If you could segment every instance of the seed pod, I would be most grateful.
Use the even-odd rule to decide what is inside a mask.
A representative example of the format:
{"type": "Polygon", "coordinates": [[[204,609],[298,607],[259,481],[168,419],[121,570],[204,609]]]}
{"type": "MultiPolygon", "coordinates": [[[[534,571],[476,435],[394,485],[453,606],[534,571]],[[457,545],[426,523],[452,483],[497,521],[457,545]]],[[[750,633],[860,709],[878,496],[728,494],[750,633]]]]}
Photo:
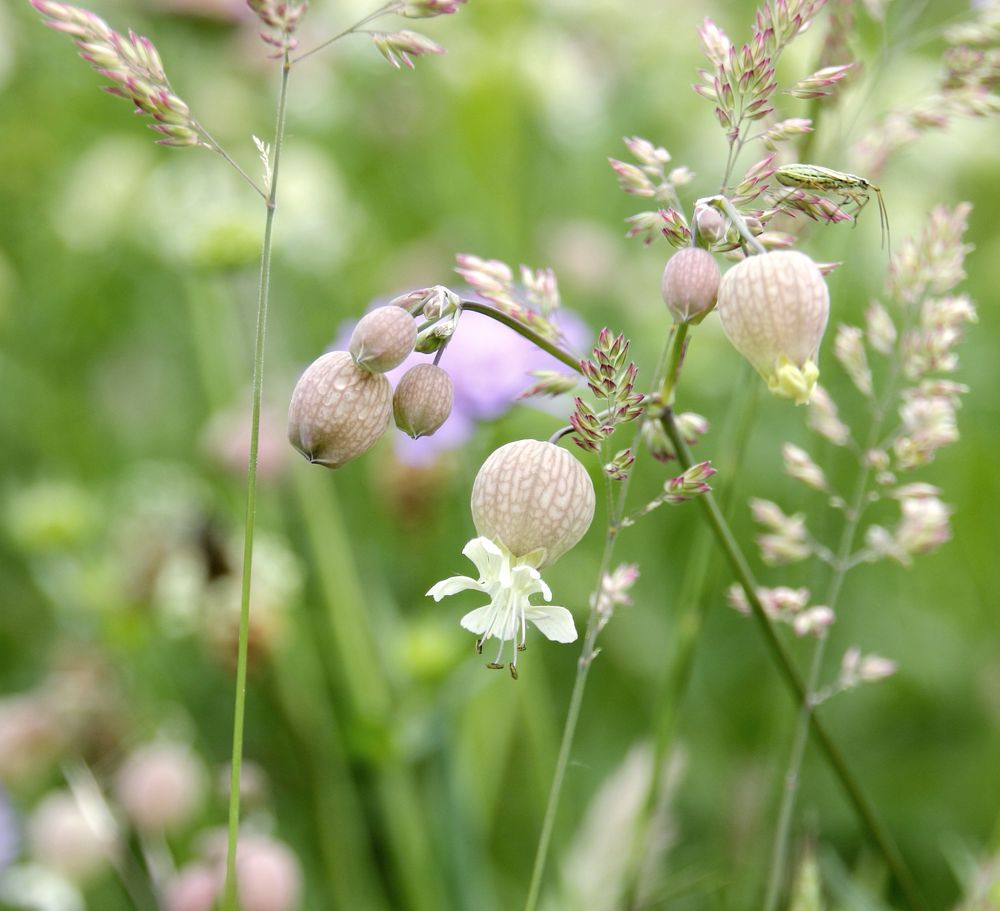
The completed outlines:
{"type": "Polygon", "coordinates": [[[793,399],[799,404],[807,403],[819,374],[815,361],[829,315],[829,292],[820,270],[808,256],[796,251],[776,251],[749,257],[729,270],[721,280],[717,307],[724,330],[733,345],[767,381],[770,390],[776,394],[793,399]]]}
{"type": "Polygon", "coordinates": [[[451,412],[453,397],[452,381],[446,371],[432,364],[425,363],[414,366],[406,372],[397,385],[393,398],[393,413],[397,427],[413,438],[432,435],[445,421],[451,412]]]}
{"type": "Polygon", "coordinates": [[[336,351],[321,356],[309,366],[299,380],[293,392],[289,409],[288,433],[290,442],[310,461],[332,468],[337,468],[369,449],[385,431],[391,414],[392,389],[388,380],[380,373],[372,373],[356,365],[348,352],[336,351]]]}
{"type": "Polygon", "coordinates": [[[358,365],[369,371],[383,373],[399,365],[413,351],[417,336],[416,322],[405,309],[394,306],[381,307],[362,317],[355,328],[349,343],[349,351],[358,365]]]}
{"type": "Polygon", "coordinates": [[[532,556],[530,561],[538,568],[553,562],[577,543],[591,525],[595,507],[595,492],[589,476],[579,461],[567,451],[547,442],[521,440],[504,445],[491,454],[480,469],[474,482],[471,501],[473,520],[478,533],[503,546],[515,557],[532,556]]]}
{"type": "Polygon", "coordinates": [[[699,324],[715,305],[721,277],[721,273],[714,257],[704,249],[690,247],[679,251],[669,259],[664,269],[662,280],[662,293],[666,304],[676,322],[699,324]]]}

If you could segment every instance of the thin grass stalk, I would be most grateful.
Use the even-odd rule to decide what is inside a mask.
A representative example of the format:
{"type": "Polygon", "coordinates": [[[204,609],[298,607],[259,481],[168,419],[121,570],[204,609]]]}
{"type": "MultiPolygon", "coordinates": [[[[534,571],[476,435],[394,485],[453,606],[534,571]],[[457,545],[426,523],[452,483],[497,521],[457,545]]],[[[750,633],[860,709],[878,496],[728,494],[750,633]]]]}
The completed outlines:
{"type": "MultiPolygon", "coordinates": [[[[808,741],[809,719],[814,710],[812,695],[818,687],[828,636],[825,632],[816,643],[810,665],[806,685],[809,696],[801,705],[796,726],[788,767],[784,779],[785,783],[774,840],[765,901],[765,911],[776,911],[785,875],[789,834],[801,770],[808,741]]],[[[847,563],[859,522],[870,471],[867,463],[863,463],[854,497],[850,505],[837,554],[837,562],[824,603],[835,612],[847,568],[847,563]]]]}
{"type": "MultiPolygon", "coordinates": [[[[810,697],[802,703],[792,745],[772,851],[772,857],[765,900],[765,911],[776,911],[785,874],[788,841],[800,774],[808,741],[810,718],[815,709],[812,703],[812,695],[817,691],[828,639],[824,634],[817,643],[810,665],[806,686],[810,697]]],[[[854,494],[848,507],[825,603],[832,610],[836,610],[845,576],[850,568],[849,560],[865,503],[871,468],[864,454],[877,445],[882,433],[889,404],[895,396],[900,372],[900,361],[897,357],[886,380],[886,389],[880,402],[875,407],[867,441],[861,450],[860,471],[854,494]]]]}
{"type": "MultiPolygon", "coordinates": [[[[621,483],[617,498],[612,497],[609,481],[605,478],[608,507],[608,525],[596,584],[591,599],[591,607],[561,740],[557,760],[538,843],[524,911],[535,911],[540,896],[541,886],[569,758],[574,740],[589,670],[595,656],[594,648],[599,630],[597,599],[605,575],[610,569],[633,469],[621,483]]],[[[685,332],[672,330],[657,365],[652,387],[657,388],[665,369],[675,379],[685,339],[685,332]]],[[[579,371],[579,361],[572,365],[568,356],[551,346],[546,346],[548,351],[579,371]]],[[[641,418],[635,432],[632,447],[635,452],[641,433],[641,418]]]]}
{"type": "Polygon", "coordinates": [[[266,202],[265,224],[261,260],[256,326],[252,392],[251,427],[247,479],[247,504],[245,522],[239,634],[235,694],[227,847],[226,875],[222,907],[223,911],[237,911],[236,855],[240,814],[240,787],[244,731],[251,582],[257,483],[257,470],[266,326],[269,299],[273,222],[276,206],[280,154],[284,133],[290,60],[286,49],[283,61],[277,112],[270,185],[266,202]]]}
{"type": "MultiPolygon", "coordinates": [[[[680,613],[676,620],[674,646],[658,691],[654,712],[654,743],[652,763],[645,796],[633,829],[633,841],[624,879],[622,906],[627,911],[638,907],[639,891],[650,829],[661,789],[665,762],[675,733],[680,703],[689,681],[698,642],[709,603],[708,598],[712,538],[709,529],[702,525],[697,532],[687,562],[678,603],[680,613]]],[[[743,449],[752,426],[752,416],[756,409],[758,384],[741,383],[737,388],[741,392],[750,394],[737,395],[731,402],[726,422],[729,426],[723,434],[725,452],[718,461],[735,469],[738,455],[743,449]]],[[[736,471],[729,470],[724,476],[728,479],[727,494],[732,491],[736,471]]]]}
{"type": "MultiPolygon", "coordinates": [[[[808,716],[810,730],[831,768],[847,795],[870,839],[885,861],[912,911],[924,911],[928,909],[914,878],[889,831],[881,820],[847,763],[839,748],[813,710],[808,716]]],[[[756,593],[757,585],[746,559],[710,491],[700,496],[697,500],[718,544],[746,595],[752,614],[763,636],[767,649],[793,694],[798,705],[805,704],[809,694],[805,681],[798,670],[787,647],[777,634],[756,593]]],[[[665,409],[661,417],[662,423],[676,450],[681,465],[687,469],[694,463],[691,454],[677,427],[670,409],[665,409]]]]}

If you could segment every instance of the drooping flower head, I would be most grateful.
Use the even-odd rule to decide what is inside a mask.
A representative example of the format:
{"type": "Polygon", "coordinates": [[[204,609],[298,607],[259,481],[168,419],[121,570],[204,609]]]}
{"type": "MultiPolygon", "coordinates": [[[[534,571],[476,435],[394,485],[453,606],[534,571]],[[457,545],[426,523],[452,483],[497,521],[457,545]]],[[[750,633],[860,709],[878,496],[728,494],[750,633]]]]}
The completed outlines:
{"type": "Polygon", "coordinates": [[[487,666],[499,669],[505,641],[516,643],[509,669],[517,677],[517,652],[525,648],[528,620],[548,638],[561,642],[575,641],[577,635],[572,615],[564,606],[532,605],[529,598],[537,593],[550,602],[551,592],[538,571],[574,546],[590,526],[596,504],[593,484],[583,467],[572,454],[548,442],[523,440],[503,445],[488,458],[477,475],[472,494],[473,519],[480,536],[469,542],[462,551],[479,570],[479,579],[457,575],[434,585],[427,594],[436,600],[468,589],[489,595],[489,603],[464,615],[460,625],[478,635],[477,650],[491,637],[500,640],[497,655],[487,666]]]}
{"type": "Polygon", "coordinates": [[[808,256],[797,251],[783,250],[749,257],[730,269],[723,277],[719,288],[717,308],[725,333],[734,346],[767,381],[769,389],[777,395],[793,399],[798,405],[808,402],[819,375],[816,358],[829,316],[829,292],[819,268],[808,256]]]}
{"type": "Polygon", "coordinates": [[[471,504],[474,524],[479,533],[501,545],[513,555],[539,568],[552,563],[577,543],[590,526],[595,508],[595,496],[592,482],[580,462],[569,452],[550,443],[533,440],[523,440],[505,444],[490,455],[478,473],[473,486],[471,504]]]}

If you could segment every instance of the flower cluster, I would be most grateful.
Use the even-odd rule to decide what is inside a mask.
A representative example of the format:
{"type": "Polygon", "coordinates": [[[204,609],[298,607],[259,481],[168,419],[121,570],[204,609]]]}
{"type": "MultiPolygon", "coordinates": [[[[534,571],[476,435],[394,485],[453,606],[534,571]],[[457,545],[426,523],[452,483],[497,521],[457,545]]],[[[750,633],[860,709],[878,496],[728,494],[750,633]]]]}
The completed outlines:
{"type": "MultiPolygon", "coordinates": [[[[778,85],[775,79],[775,69],[779,56],[787,45],[808,28],[823,5],[825,0],[780,0],[764,5],[757,11],[750,41],[738,49],[711,19],[706,18],[698,32],[711,68],[699,71],[702,81],[693,87],[697,93],[715,105],[715,113],[731,144],[746,139],[745,133],[751,124],[761,120],[774,110],[771,99],[778,85]]],[[[827,67],[799,83],[791,92],[809,92],[811,98],[826,93],[826,88],[842,78],[847,67],[827,67]]]]}
{"type": "Polygon", "coordinates": [[[147,114],[155,121],[149,127],[162,135],[159,144],[181,147],[194,146],[212,147],[203,131],[193,118],[187,104],[175,94],[166,76],[157,50],[149,39],[130,31],[126,37],[111,29],[103,19],[88,10],[51,0],[31,0],[32,5],[46,17],[45,25],[74,37],[82,58],[91,64],[98,73],[113,83],[104,87],[105,92],[130,100],[138,113],[147,114]]]}
{"type": "Polygon", "coordinates": [[[765,530],[756,539],[763,561],[769,565],[782,565],[801,561],[810,556],[813,551],[804,514],[786,515],[776,503],[754,497],[750,503],[752,518],[765,530]]]}
{"type": "Polygon", "coordinates": [[[604,628],[613,616],[615,609],[619,606],[627,606],[633,604],[630,591],[640,575],[638,565],[634,564],[621,564],[613,572],[605,573],[602,577],[599,589],[595,594],[593,605],[598,617],[598,633],[604,628]]]}
{"type": "Polygon", "coordinates": [[[861,143],[860,153],[867,160],[869,168],[876,173],[883,170],[891,156],[929,131],[945,129],[957,117],[985,117],[1000,114],[1000,93],[996,90],[1000,82],[1000,17],[995,3],[974,4],[978,13],[974,22],[954,26],[945,30],[944,37],[948,47],[944,55],[944,65],[936,91],[912,106],[891,112],[861,143]]]}
{"type": "MultiPolygon", "coordinates": [[[[794,589],[786,587],[769,588],[759,587],[755,592],[767,616],[774,621],[789,624],[798,636],[812,635],[821,638],[835,619],[834,613],[828,606],[822,605],[809,606],[810,593],[807,588],[794,589]]],[[[733,584],[727,591],[728,605],[745,616],[749,616],[752,611],[744,589],[739,584],[733,584]]]]}
{"type": "MultiPolygon", "coordinates": [[[[677,457],[677,452],[660,421],[648,420],[643,423],[642,434],[644,444],[652,457],[658,461],[667,462],[677,457]]],[[[696,445],[709,430],[709,422],[705,417],[693,412],[683,412],[674,415],[674,423],[682,439],[690,446],[696,445]]]]}
{"type": "MultiPolygon", "coordinates": [[[[866,450],[859,445],[826,389],[815,387],[810,404],[809,426],[828,441],[855,454],[861,474],[858,492],[851,503],[837,494],[830,479],[805,448],[787,442],[781,450],[786,474],[825,497],[830,508],[842,511],[849,530],[861,529],[865,543],[858,548],[850,538],[835,552],[810,536],[804,513],[787,514],[774,502],[755,498],[750,505],[753,518],[764,530],[756,539],[762,559],[768,565],[791,564],[815,555],[841,577],[859,564],[888,558],[909,567],[915,557],[932,552],[951,538],[950,510],[937,487],[923,482],[899,483],[899,475],[929,463],[940,448],[958,440],[956,412],[966,387],[944,376],[958,368],[957,348],[965,325],[977,317],[970,299],[955,293],[968,247],[962,240],[970,207],[961,204],[953,209],[934,209],[919,235],[906,243],[893,259],[886,291],[891,307],[876,301],[867,308],[864,326],[840,325],[834,343],[834,356],[871,413],[872,425],[866,436],[880,443],[866,450]],[[881,501],[898,504],[899,518],[894,523],[864,522],[868,508],[881,501]],[[897,403],[898,426],[886,435],[881,425],[897,403]]],[[[808,591],[779,588],[759,592],[766,614],[791,624],[798,632],[821,632],[833,619],[833,605],[807,609],[808,591]]],[[[895,669],[891,661],[850,649],[845,656],[838,681],[814,696],[817,702],[843,690],[888,676],[895,669]]],[[[746,612],[746,598],[740,589],[729,596],[734,607],[746,612]]],[[[774,253],[749,260],[765,260],[780,255],[774,253]]],[[[723,311],[723,287],[718,308],[723,311]]]]}
{"type": "Polygon", "coordinates": [[[442,15],[455,14],[468,0],[403,0],[402,6],[398,13],[399,15],[410,18],[430,18],[442,15]]]}
{"type": "Polygon", "coordinates": [[[415,65],[412,58],[428,54],[440,55],[446,53],[444,48],[423,34],[409,30],[402,30],[397,32],[372,32],[372,38],[373,44],[382,56],[394,67],[398,70],[402,66],[413,69],[415,65]]]}
{"type": "Polygon", "coordinates": [[[449,416],[454,395],[449,375],[435,365],[423,364],[412,367],[403,376],[394,391],[384,373],[400,365],[412,353],[417,342],[417,323],[405,305],[412,302],[408,294],[403,300],[404,306],[379,307],[361,319],[352,333],[348,351],[334,351],[323,355],[310,365],[297,382],[289,407],[288,432],[291,444],[312,462],[334,469],[369,450],[382,435],[393,415],[399,428],[414,438],[435,433],[449,416]]]}
{"type": "Polygon", "coordinates": [[[552,317],[560,307],[560,297],[556,277],[551,269],[533,270],[523,264],[520,268],[520,287],[515,281],[513,272],[507,264],[498,260],[484,259],[472,254],[457,254],[456,272],[463,277],[480,297],[494,305],[497,309],[527,326],[544,339],[556,342],[561,337],[552,317]]]}
{"type": "MultiPolygon", "coordinates": [[[[635,420],[644,413],[643,396],[634,391],[638,368],[628,358],[630,343],[622,334],[615,336],[606,326],[601,332],[593,352],[593,360],[581,360],[580,366],[589,388],[598,401],[605,406],[599,412],[580,397],[575,397],[575,410],[569,419],[574,431],[573,440],[582,449],[594,452],[599,452],[602,442],[610,436],[618,425],[635,420]]],[[[625,477],[622,472],[627,465],[619,464],[612,476],[625,477]]],[[[626,462],[629,457],[620,454],[626,462]]]]}
{"type": "Polygon", "coordinates": [[[308,7],[306,0],[296,3],[285,0],[247,0],[247,5],[271,31],[260,33],[261,40],[277,49],[274,56],[280,56],[297,47],[297,40],[292,37],[308,7]]]}
{"type": "Polygon", "coordinates": [[[680,166],[667,170],[672,157],[667,150],[639,137],[624,138],[625,145],[637,163],[624,162],[610,157],[609,162],[617,177],[621,189],[628,194],[648,199],[661,207],[657,210],[643,211],[625,219],[629,227],[627,237],[641,236],[646,244],[650,244],[661,232],[674,246],[683,247],[690,241],[690,230],[680,209],[678,188],[691,182],[695,175],[688,167],[680,166]]]}

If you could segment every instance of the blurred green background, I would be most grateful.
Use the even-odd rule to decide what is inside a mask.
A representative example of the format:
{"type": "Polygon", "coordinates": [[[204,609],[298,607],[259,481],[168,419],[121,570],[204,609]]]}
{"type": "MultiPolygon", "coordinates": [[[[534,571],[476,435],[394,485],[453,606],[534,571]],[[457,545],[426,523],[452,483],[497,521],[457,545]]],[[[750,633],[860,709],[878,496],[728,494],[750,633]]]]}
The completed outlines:
{"type": "MultiPolygon", "coordinates": [[[[741,42],[753,16],[751,2],[473,0],[459,15],[417,24],[449,51],[397,73],[359,36],[293,69],[279,205],[265,378],[266,426],[246,751],[263,781],[248,799],[249,824],[291,846],[303,872],[302,909],[516,909],[523,900],[578,652],[533,636],[518,681],[485,670],[457,620],[473,601],[433,603],[423,594],[437,579],[469,569],[459,549],[474,534],[466,503],[476,469],[495,445],[523,436],[547,437],[562,419],[522,405],[479,428],[462,448],[418,469],[397,460],[391,440],[334,474],[305,464],[283,441],[284,408],[298,372],[376,297],[453,278],[456,251],[556,268],[566,308],[630,336],[641,376],[650,371],[670,324],[657,289],[668,245],[625,240],[622,219],[643,207],[619,191],[606,158],[625,157],[622,136],[644,135],[697,173],[684,202],[717,190],[727,147],[709,104],[689,90],[703,61],[695,29],[707,14],[741,42]]],[[[0,5],[0,506],[0,694],[0,768],[30,857],[32,809],[83,761],[109,796],[129,752],[157,738],[189,744],[211,785],[191,818],[161,843],[130,836],[121,864],[135,876],[165,852],[179,868],[204,852],[203,833],[224,821],[225,801],[215,784],[229,757],[235,598],[245,492],[243,469],[261,214],[256,198],[210,152],[159,148],[125,103],[107,96],[65,37],[44,29],[26,2],[0,5]],[[3,734],[23,706],[54,716],[41,732],[3,734]]],[[[973,202],[966,290],[981,306],[956,378],[972,387],[959,416],[962,438],[922,473],[955,508],[952,541],[908,570],[881,563],[850,575],[831,640],[829,678],[849,644],[896,659],[897,676],[836,699],[824,714],[913,866],[933,908],[956,905],[971,865],[1000,847],[1000,669],[997,325],[991,307],[999,279],[997,121],[959,120],[904,147],[879,178],[898,246],[935,203],[973,202]]],[[[678,717],[675,776],[657,908],[746,909],[760,900],[795,711],[751,624],[724,606],[729,572],[713,555],[704,589],[705,621],[678,717]]],[[[581,874],[613,876],[616,814],[638,772],[595,809],[590,802],[651,728],[676,637],[677,599],[701,529],[695,506],[660,510],[623,535],[617,557],[640,563],[634,599],[607,627],[589,685],[556,832],[546,891],[550,908],[605,907],[575,900],[581,874]]],[[[238,4],[104,0],[95,11],[154,39],[176,91],[251,174],[260,170],[250,136],[270,137],[277,73],[238,4]]],[[[717,460],[739,538],[752,550],[747,498],[760,495],[809,512],[819,534],[830,513],[781,473],[780,444],[789,439],[828,459],[792,404],[761,395],[739,460],[724,461],[727,409],[746,374],[713,317],[699,329],[682,376],[679,402],[714,423],[696,455],[717,460]]],[[[812,160],[860,171],[857,144],[885,111],[914,104],[935,91],[945,26],[973,14],[965,2],[891,3],[883,26],[858,7],[854,48],[864,70],[823,117],[812,160]]],[[[882,873],[835,781],[811,754],[803,778],[794,849],[815,843],[835,908],[876,908],[882,873]]],[[[846,262],[831,277],[832,323],[857,321],[882,288],[887,263],[873,206],[856,226],[811,227],[804,247],[818,260],[846,262]]],[[[588,538],[545,575],[557,598],[583,621],[601,546],[601,514],[588,538]]],[[[365,15],[366,4],[317,0],[304,25],[304,47],[365,15]]],[[[133,908],[119,877],[100,870],[82,880],[90,909],[133,908]]],[[[825,21],[787,54],[790,80],[812,70],[825,21]]],[[[809,565],[759,573],[764,583],[826,586],[823,572],[809,565]]],[[[859,400],[826,352],[824,380],[849,416],[860,416],[859,400]]],[[[637,504],[656,494],[665,469],[641,460],[632,491],[637,504]]],[[[786,98],[784,113],[803,117],[807,105],[786,98]]]]}

